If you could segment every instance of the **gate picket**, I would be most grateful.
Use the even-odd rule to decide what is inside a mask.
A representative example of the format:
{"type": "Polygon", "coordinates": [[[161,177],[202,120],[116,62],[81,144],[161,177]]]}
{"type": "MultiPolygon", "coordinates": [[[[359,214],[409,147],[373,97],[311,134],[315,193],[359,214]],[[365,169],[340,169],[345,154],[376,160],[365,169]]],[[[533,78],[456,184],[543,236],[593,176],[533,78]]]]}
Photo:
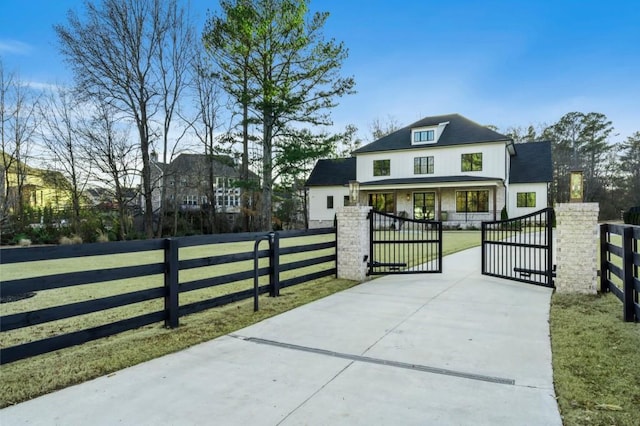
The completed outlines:
{"type": "Polygon", "coordinates": [[[412,219],[373,210],[369,213],[370,227],[370,238],[369,275],[423,273],[442,273],[442,222],[412,219]]]}
{"type": "Polygon", "coordinates": [[[553,264],[553,231],[554,212],[552,208],[545,209],[520,217],[500,221],[482,222],[482,274],[533,284],[549,287],[554,287],[555,268],[553,264]]]}

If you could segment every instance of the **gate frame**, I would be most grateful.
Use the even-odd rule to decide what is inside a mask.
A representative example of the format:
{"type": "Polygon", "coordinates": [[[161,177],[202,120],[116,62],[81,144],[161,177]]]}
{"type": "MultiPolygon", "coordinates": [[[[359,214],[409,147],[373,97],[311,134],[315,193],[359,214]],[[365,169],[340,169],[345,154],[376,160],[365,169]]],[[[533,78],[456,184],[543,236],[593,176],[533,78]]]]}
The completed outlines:
{"type": "MultiPolygon", "coordinates": [[[[441,221],[413,219],[371,209],[366,217],[369,219],[369,231],[370,235],[369,242],[369,260],[367,264],[367,275],[411,274],[424,273],[442,273],[442,253],[443,225],[441,221]],[[428,261],[429,262],[435,261],[437,266],[436,269],[420,270],[402,270],[373,271],[377,267],[406,267],[407,263],[396,263],[378,262],[375,257],[375,245],[382,244],[437,244],[437,249],[436,258],[428,261]],[[423,226],[428,225],[432,225],[436,229],[429,229],[433,232],[437,232],[437,239],[415,240],[409,240],[405,239],[384,241],[374,239],[375,233],[374,219],[375,215],[380,215],[389,218],[395,222],[404,222],[415,223],[423,226]]],[[[414,268],[419,265],[415,265],[410,268],[414,268]]]]}
{"type": "Polygon", "coordinates": [[[481,271],[483,275],[492,276],[546,287],[555,288],[554,278],[556,275],[553,263],[553,224],[555,220],[555,213],[553,207],[548,207],[541,210],[525,215],[510,219],[497,221],[483,221],[481,224],[481,271]],[[521,274],[538,275],[545,277],[543,282],[516,276],[506,275],[493,272],[487,270],[487,246],[490,245],[512,247],[519,247],[527,249],[537,249],[546,250],[546,259],[547,271],[520,268],[516,265],[513,266],[513,271],[521,274]],[[509,232],[514,230],[509,228],[509,224],[525,221],[539,215],[545,215],[545,227],[544,232],[546,244],[536,244],[507,241],[503,238],[499,240],[487,240],[487,232],[492,225],[500,226],[505,230],[509,232]]]}

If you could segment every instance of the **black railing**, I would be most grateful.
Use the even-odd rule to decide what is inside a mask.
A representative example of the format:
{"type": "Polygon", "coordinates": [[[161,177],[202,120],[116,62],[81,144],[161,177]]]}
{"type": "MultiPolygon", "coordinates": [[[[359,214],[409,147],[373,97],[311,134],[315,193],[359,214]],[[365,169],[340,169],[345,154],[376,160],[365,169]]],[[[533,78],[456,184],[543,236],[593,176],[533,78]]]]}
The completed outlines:
{"type": "Polygon", "coordinates": [[[267,278],[257,288],[258,294],[278,295],[279,289],[329,276],[335,276],[337,252],[334,227],[304,231],[284,231],[276,233],[274,240],[284,241],[284,248],[270,242],[269,249],[254,252],[250,243],[266,235],[262,233],[208,235],[168,239],[61,246],[21,248],[5,248],[0,251],[0,260],[3,270],[0,292],[3,304],[0,320],[0,365],[75,345],[163,321],[167,327],[177,327],[182,316],[252,297],[255,290],[251,284],[256,272],[253,266],[254,255],[269,260],[268,266],[257,267],[257,276],[267,278]],[[75,271],[56,273],[56,260],[73,259],[75,271]],[[43,303],[27,303],[38,308],[19,309],[24,298],[34,297],[43,303]],[[110,309],[127,311],[109,322],[110,314],[93,315],[110,309]],[[82,329],[64,322],[85,314],[82,329]],[[25,327],[34,327],[28,338],[10,335],[25,327]],[[297,241],[296,237],[323,236],[321,242],[297,241]],[[132,280],[136,283],[122,292],[124,280],[132,280]],[[111,262],[123,266],[108,267],[111,262]],[[64,323],[48,324],[58,320],[64,323]],[[37,341],[37,336],[47,336],[37,341]],[[313,267],[311,271],[301,268],[313,267]]]}
{"type": "Polygon", "coordinates": [[[638,249],[638,242],[640,238],[640,226],[604,224],[600,226],[600,259],[601,263],[600,284],[601,293],[612,292],[623,304],[623,321],[640,321],[640,305],[639,301],[640,289],[640,253],[638,249]]]}
{"type": "Polygon", "coordinates": [[[528,283],[550,287],[554,287],[554,281],[555,271],[553,265],[553,224],[554,212],[552,208],[548,208],[523,216],[507,220],[487,222],[482,222],[481,228],[482,238],[482,274],[528,283]]]}

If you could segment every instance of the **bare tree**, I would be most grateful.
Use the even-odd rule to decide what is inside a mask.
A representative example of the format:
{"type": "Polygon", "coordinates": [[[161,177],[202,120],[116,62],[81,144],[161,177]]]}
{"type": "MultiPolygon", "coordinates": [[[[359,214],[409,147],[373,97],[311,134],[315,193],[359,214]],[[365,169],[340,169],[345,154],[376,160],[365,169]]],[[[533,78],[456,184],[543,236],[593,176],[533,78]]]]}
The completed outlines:
{"type": "MultiPolygon", "coordinates": [[[[69,11],[67,24],[55,26],[63,54],[74,71],[78,91],[89,97],[104,99],[132,119],[137,129],[142,160],[142,192],[145,201],[144,212],[145,231],[148,237],[153,237],[153,209],[152,198],[153,184],[151,174],[150,153],[153,141],[155,124],[153,120],[160,112],[171,115],[181,89],[175,89],[183,83],[177,80],[164,80],[176,78],[165,73],[174,58],[171,52],[178,54],[174,47],[185,30],[182,9],[178,7],[176,0],[103,0],[99,6],[89,0],[85,2],[86,12],[82,20],[74,11],[69,11]]],[[[170,119],[160,126],[164,135],[169,134],[170,119]]]]}
{"type": "Polygon", "coordinates": [[[390,115],[388,115],[384,122],[380,118],[376,118],[371,122],[370,127],[371,134],[374,141],[394,132],[400,128],[400,126],[396,118],[390,115]]]}
{"type": "Polygon", "coordinates": [[[72,226],[75,232],[79,232],[81,209],[81,201],[88,179],[90,171],[87,158],[83,156],[82,145],[82,134],[79,130],[79,124],[81,120],[80,112],[87,108],[85,104],[84,108],[73,96],[70,91],[63,87],[45,97],[39,108],[42,125],[40,129],[40,139],[47,150],[52,156],[57,166],[70,183],[70,197],[72,205],[72,226]]]}
{"type": "Polygon", "coordinates": [[[116,202],[118,210],[118,238],[123,241],[130,231],[131,224],[130,206],[137,194],[133,189],[139,176],[138,169],[138,145],[130,141],[130,129],[123,121],[118,119],[116,110],[111,106],[103,102],[98,105],[92,117],[83,123],[82,130],[84,137],[84,150],[87,156],[95,167],[92,177],[104,186],[116,202]]]}
{"type": "Polygon", "coordinates": [[[192,127],[197,138],[202,145],[207,161],[206,178],[207,176],[206,189],[207,202],[205,206],[209,229],[213,230],[215,226],[215,206],[216,194],[213,158],[219,153],[218,137],[215,136],[219,128],[220,98],[220,91],[217,79],[212,77],[204,58],[199,56],[195,65],[193,85],[195,90],[197,116],[193,122],[192,127]]]}
{"type": "MultiPolygon", "coordinates": [[[[170,133],[176,110],[180,106],[179,101],[182,94],[189,84],[195,52],[195,43],[194,32],[185,9],[178,7],[176,2],[170,2],[167,6],[167,23],[169,27],[166,35],[168,43],[161,43],[158,50],[162,92],[162,143],[163,163],[167,164],[172,158],[180,141],[185,134],[186,126],[180,136],[173,139],[173,146],[170,146],[170,133]]],[[[156,233],[157,238],[162,236],[167,186],[169,177],[164,172],[162,175],[161,198],[158,227],[156,233]]]]}
{"type": "Polygon", "coordinates": [[[27,164],[34,144],[33,137],[37,127],[37,121],[36,110],[39,99],[15,74],[5,72],[2,61],[0,59],[0,140],[2,155],[0,167],[2,172],[2,186],[0,214],[0,225],[4,223],[10,210],[21,220],[23,215],[25,202],[25,187],[28,169],[27,164]],[[11,180],[13,175],[15,181],[11,180]]]}

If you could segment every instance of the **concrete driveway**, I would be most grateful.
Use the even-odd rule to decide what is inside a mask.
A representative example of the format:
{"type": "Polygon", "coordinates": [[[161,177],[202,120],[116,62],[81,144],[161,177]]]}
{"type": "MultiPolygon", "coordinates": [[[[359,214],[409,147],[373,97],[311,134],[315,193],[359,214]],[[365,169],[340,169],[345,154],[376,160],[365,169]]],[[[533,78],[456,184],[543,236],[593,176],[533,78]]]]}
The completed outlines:
{"type": "Polygon", "coordinates": [[[561,425],[553,387],[548,319],[551,289],[481,276],[479,247],[444,258],[443,274],[384,276],[285,313],[218,339],[5,409],[0,411],[1,425],[27,425],[233,425],[238,424],[287,425],[561,425]]]}

